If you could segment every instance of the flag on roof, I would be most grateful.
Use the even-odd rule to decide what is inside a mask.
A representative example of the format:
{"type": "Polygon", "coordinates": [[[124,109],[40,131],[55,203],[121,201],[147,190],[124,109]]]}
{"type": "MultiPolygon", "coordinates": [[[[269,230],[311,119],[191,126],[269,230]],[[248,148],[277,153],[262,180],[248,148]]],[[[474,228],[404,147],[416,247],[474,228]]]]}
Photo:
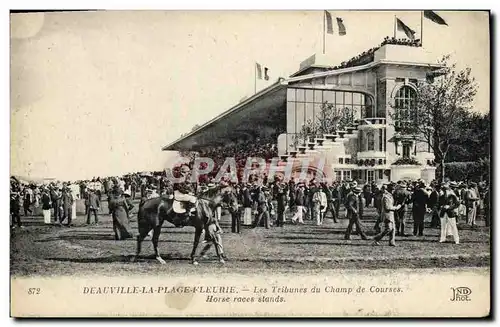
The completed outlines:
{"type": "Polygon", "coordinates": [[[425,11],[424,9],[424,17],[440,25],[448,25],[444,19],[436,13],[433,11],[429,11],[431,10],[425,11]]]}
{"type": "Polygon", "coordinates": [[[396,19],[397,23],[397,30],[400,31],[404,32],[409,39],[414,40],[415,38],[415,33],[417,33],[413,30],[399,19],[399,18],[396,19]]]}

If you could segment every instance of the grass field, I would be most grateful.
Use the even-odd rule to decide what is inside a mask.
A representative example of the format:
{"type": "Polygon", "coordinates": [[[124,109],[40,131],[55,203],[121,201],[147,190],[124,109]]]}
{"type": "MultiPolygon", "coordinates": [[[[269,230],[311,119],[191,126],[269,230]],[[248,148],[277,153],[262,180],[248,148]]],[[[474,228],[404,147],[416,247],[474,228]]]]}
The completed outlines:
{"type": "MultiPolygon", "coordinates": [[[[99,217],[99,225],[86,226],[84,216],[78,216],[73,227],[60,227],[53,225],[44,225],[42,216],[22,217],[25,228],[11,230],[11,275],[85,275],[94,274],[112,276],[143,273],[190,274],[217,272],[233,272],[252,274],[262,269],[277,271],[310,271],[326,269],[366,269],[427,268],[490,267],[490,239],[489,228],[484,227],[483,221],[474,229],[459,223],[460,244],[456,245],[450,241],[442,244],[438,242],[439,229],[430,229],[426,220],[425,237],[396,237],[397,247],[389,247],[386,240],[379,246],[373,246],[371,241],[363,241],[356,235],[351,236],[351,240],[344,240],[344,234],[347,224],[346,218],[335,224],[327,218],[322,226],[315,226],[310,220],[304,225],[287,224],[283,227],[261,228],[252,229],[243,225],[240,234],[231,233],[229,216],[223,216],[221,224],[224,230],[223,239],[224,251],[228,259],[225,265],[218,264],[213,248],[209,251],[210,259],[200,261],[199,267],[191,265],[189,259],[195,229],[191,227],[177,228],[168,224],[164,225],[159,247],[161,253],[167,264],[161,265],[151,257],[153,250],[149,238],[143,244],[142,256],[138,262],[133,263],[129,260],[135,252],[136,240],[114,241],[111,218],[104,207],[99,217]]],[[[363,223],[367,232],[372,235],[375,216],[373,209],[368,209],[363,223]]],[[[412,221],[408,218],[406,234],[411,234],[413,227],[412,221]]],[[[132,230],[137,231],[136,216],[132,216],[132,230]]]]}

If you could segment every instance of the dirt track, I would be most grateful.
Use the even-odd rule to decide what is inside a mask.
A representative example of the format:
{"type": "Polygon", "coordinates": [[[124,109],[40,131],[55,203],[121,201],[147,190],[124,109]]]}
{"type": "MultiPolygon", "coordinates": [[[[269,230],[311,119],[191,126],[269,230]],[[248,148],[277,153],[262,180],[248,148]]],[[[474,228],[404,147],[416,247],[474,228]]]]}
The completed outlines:
{"type": "MultiPolygon", "coordinates": [[[[99,226],[84,226],[84,216],[78,216],[74,227],[59,227],[52,225],[43,225],[43,217],[22,217],[25,228],[13,230],[11,234],[11,275],[83,275],[93,274],[114,276],[132,274],[152,273],[181,274],[223,272],[252,274],[261,269],[288,272],[304,270],[343,269],[417,268],[490,267],[489,230],[483,226],[472,230],[466,226],[460,226],[461,245],[450,243],[441,244],[437,242],[439,230],[426,228],[424,237],[397,238],[398,247],[388,247],[385,241],[381,246],[372,246],[370,241],[362,241],[354,234],[349,242],[342,238],[348,221],[342,219],[340,223],[334,224],[331,219],[326,219],[323,226],[315,226],[308,220],[305,225],[287,225],[282,228],[274,227],[268,230],[261,228],[254,229],[244,226],[240,234],[231,234],[229,216],[224,216],[221,224],[226,232],[222,235],[225,251],[228,259],[224,267],[215,260],[213,249],[209,251],[210,259],[201,261],[199,266],[192,266],[188,260],[194,233],[192,227],[176,228],[170,225],[164,226],[160,241],[160,251],[168,264],[160,265],[150,256],[153,252],[150,240],[146,240],[143,246],[143,256],[137,263],[130,263],[130,257],[135,253],[135,240],[114,241],[111,216],[101,213],[99,226]]],[[[370,230],[374,223],[372,210],[368,210],[368,219],[363,221],[366,230],[370,230]]],[[[132,217],[133,230],[137,231],[137,222],[132,217]]],[[[407,233],[412,233],[411,221],[407,226],[407,233]]]]}

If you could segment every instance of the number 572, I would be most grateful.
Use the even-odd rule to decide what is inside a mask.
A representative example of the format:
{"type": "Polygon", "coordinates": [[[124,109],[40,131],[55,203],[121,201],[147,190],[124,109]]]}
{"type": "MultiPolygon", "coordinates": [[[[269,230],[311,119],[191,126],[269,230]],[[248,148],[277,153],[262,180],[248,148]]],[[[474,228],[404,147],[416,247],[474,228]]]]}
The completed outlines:
{"type": "Polygon", "coordinates": [[[28,290],[28,294],[31,295],[36,295],[40,294],[40,288],[29,288],[28,290]]]}

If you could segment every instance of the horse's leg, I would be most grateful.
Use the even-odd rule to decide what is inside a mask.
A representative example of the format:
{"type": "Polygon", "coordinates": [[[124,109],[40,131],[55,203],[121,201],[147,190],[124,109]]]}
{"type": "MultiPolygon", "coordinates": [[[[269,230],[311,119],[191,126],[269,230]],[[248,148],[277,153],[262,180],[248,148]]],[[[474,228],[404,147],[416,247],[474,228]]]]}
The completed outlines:
{"type": "Polygon", "coordinates": [[[131,261],[134,262],[137,260],[139,255],[141,251],[141,246],[142,242],[144,239],[147,233],[146,234],[142,231],[140,231],[137,235],[137,241],[136,252],[135,256],[131,258],[131,261]]]}
{"type": "Polygon", "coordinates": [[[166,264],[166,263],[162,257],[161,259],[161,257],[158,250],[158,244],[159,238],[161,231],[161,226],[158,226],[154,228],[153,233],[152,241],[155,253],[155,258],[162,264],[166,264]]]}
{"type": "Polygon", "coordinates": [[[199,244],[200,237],[202,233],[203,229],[203,226],[196,226],[195,229],[195,233],[193,247],[190,258],[193,264],[197,265],[198,263],[195,257],[196,251],[199,244]]]}

